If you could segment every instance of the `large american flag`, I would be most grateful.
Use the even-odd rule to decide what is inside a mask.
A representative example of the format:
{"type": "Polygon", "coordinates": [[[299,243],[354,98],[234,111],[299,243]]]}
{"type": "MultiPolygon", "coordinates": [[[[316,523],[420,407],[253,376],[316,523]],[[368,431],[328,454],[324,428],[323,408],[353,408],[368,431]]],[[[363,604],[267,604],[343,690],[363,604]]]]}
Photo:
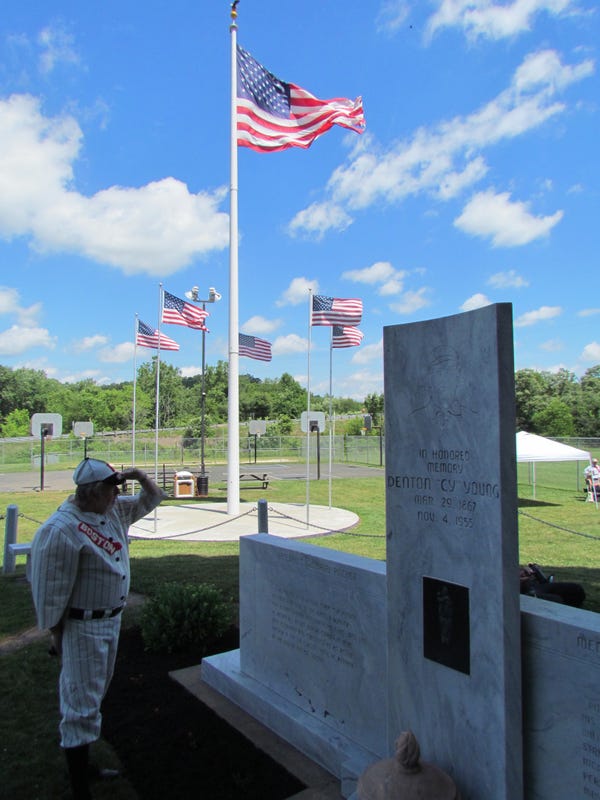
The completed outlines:
{"type": "Polygon", "coordinates": [[[332,348],[342,348],[356,346],[360,345],[364,335],[362,332],[355,327],[351,326],[336,326],[338,325],[332,327],[332,348]]]}
{"type": "Polygon", "coordinates": [[[237,144],[262,152],[272,152],[293,147],[308,148],[314,140],[336,124],[360,133],[364,132],[366,126],[361,97],[354,100],[343,98],[320,100],[307,91],[293,84],[282,81],[267,70],[246,51],[237,45],[237,144]]]}
{"type": "Polygon", "coordinates": [[[349,299],[335,298],[324,296],[314,295],[312,305],[312,314],[311,325],[328,325],[355,326],[361,323],[363,305],[361,299],[349,299]]]}
{"type": "Polygon", "coordinates": [[[137,324],[136,341],[136,345],[155,349],[179,351],[179,344],[169,337],[163,334],[140,320],[138,320],[137,324]]]}
{"type": "Polygon", "coordinates": [[[204,321],[209,314],[206,310],[202,309],[164,291],[162,318],[163,323],[177,324],[204,331],[208,331],[204,321]]]}
{"type": "Polygon", "coordinates": [[[263,339],[249,335],[239,333],[239,355],[249,357],[256,360],[271,361],[272,356],[271,349],[271,344],[267,341],[263,339]]]}

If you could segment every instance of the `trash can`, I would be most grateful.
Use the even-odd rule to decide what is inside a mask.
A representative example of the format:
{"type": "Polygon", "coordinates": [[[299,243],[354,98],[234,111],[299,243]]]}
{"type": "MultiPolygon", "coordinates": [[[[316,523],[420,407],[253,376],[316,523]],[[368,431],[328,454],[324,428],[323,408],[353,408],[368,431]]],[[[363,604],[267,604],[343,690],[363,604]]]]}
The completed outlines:
{"type": "Polygon", "coordinates": [[[194,479],[192,473],[185,471],[182,471],[175,473],[174,482],[174,497],[182,497],[189,496],[193,497],[195,493],[194,488],[194,479]]]}
{"type": "Polygon", "coordinates": [[[199,475],[197,479],[197,492],[198,496],[203,497],[208,497],[208,474],[204,473],[199,475]]]}

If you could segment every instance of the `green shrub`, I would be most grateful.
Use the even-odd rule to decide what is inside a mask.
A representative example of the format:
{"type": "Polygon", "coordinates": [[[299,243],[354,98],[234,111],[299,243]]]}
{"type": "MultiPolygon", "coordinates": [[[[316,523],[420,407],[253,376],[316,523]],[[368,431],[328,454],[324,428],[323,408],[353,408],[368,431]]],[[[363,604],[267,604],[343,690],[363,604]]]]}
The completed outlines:
{"type": "Polygon", "coordinates": [[[203,583],[196,584],[172,582],[162,585],[146,602],[142,612],[140,625],[145,649],[152,652],[164,652],[171,653],[192,650],[204,655],[212,643],[225,633],[232,621],[232,606],[215,586],[203,583]]]}

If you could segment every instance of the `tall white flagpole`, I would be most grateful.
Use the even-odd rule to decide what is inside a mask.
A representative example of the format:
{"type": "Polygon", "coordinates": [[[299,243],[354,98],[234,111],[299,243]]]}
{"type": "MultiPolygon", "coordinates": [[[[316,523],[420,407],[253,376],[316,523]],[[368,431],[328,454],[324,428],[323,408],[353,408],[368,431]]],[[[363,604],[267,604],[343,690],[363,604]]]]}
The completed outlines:
{"type": "Polygon", "coordinates": [[[310,373],[311,340],[312,332],[312,310],[313,300],[312,289],[309,287],[308,294],[309,305],[308,324],[308,343],[307,366],[307,396],[306,451],[306,527],[309,528],[310,505],[310,398],[311,394],[310,373]]]}
{"type": "MultiPolygon", "coordinates": [[[[160,388],[160,328],[164,298],[163,286],[161,282],[159,285],[159,307],[157,331],[157,339],[156,382],[155,424],[155,463],[154,476],[155,482],[158,482],[158,452],[159,438],[160,388]]],[[[158,512],[156,507],[154,510],[154,533],[157,533],[157,518],[158,512]]]]}
{"type": "Polygon", "coordinates": [[[238,163],[236,98],[237,100],[237,11],[235,2],[231,10],[231,129],[230,152],[230,246],[229,273],[229,350],[228,373],[228,460],[227,483],[227,515],[239,515],[239,331],[238,272],[238,163]]]}

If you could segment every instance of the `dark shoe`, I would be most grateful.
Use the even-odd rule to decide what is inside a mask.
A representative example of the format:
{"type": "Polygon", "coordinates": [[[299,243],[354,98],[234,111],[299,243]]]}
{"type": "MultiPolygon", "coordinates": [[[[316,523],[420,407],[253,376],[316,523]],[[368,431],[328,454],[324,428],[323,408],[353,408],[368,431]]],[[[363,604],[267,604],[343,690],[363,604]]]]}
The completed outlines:
{"type": "Polygon", "coordinates": [[[91,780],[96,781],[113,780],[119,778],[121,774],[119,770],[107,768],[101,768],[95,765],[90,765],[89,774],[91,780]]]}

